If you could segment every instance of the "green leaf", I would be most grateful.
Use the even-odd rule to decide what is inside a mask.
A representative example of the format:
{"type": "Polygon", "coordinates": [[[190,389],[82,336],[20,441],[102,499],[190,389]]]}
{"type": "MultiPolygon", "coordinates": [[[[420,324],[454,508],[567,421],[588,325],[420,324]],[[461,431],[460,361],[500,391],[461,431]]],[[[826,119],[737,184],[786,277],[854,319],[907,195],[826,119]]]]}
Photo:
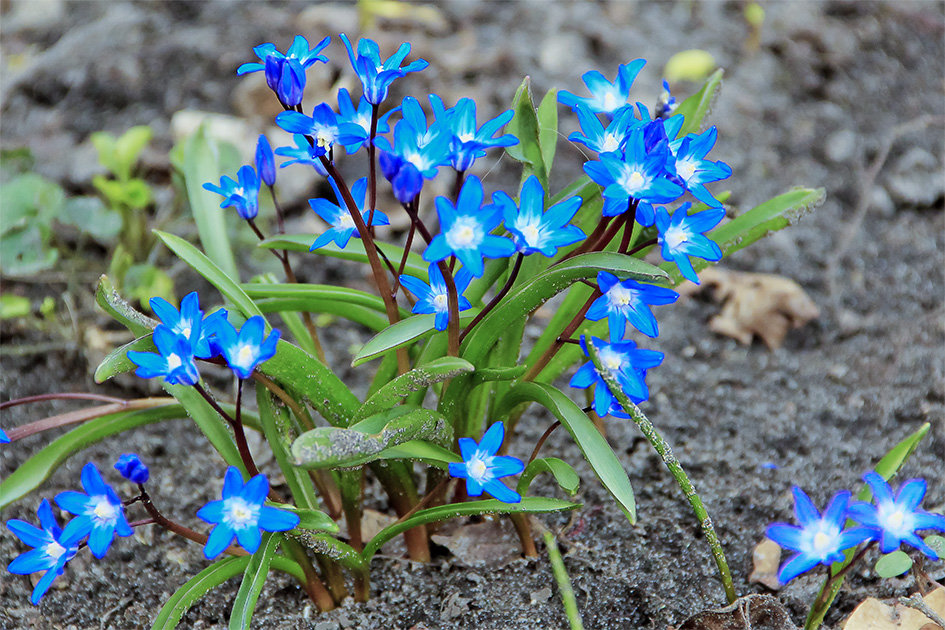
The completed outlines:
{"type": "Polygon", "coordinates": [[[113,154],[115,163],[119,170],[114,172],[117,177],[122,180],[128,180],[133,167],[137,162],[140,154],[151,140],[152,136],[152,131],[150,127],[141,125],[132,127],[113,143],[113,154]]]}
{"type": "MultiPolygon", "coordinates": [[[[229,579],[244,572],[251,561],[251,557],[229,557],[218,561],[201,571],[178,589],[164,604],[152,625],[152,630],[171,630],[176,627],[182,617],[194,603],[212,589],[229,579]]],[[[300,566],[290,559],[280,556],[273,556],[271,560],[271,567],[293,575],[297,580],[304,581],[305,576],[300,566]]]]}
{"type": "Polygon", "coordinates": [[[0,320],[10,319],[29,316],[31,312],[31,307],[29,299],[25,297],[12,294],[4,294],[0,296],[0,320]]]}
{"type": "Polygon", "coordinates": [[[414,439],[426,439],[441,443],[449,443],[452,439],[452,429],[440,413],[426,409],[412,409],[400,406],[373,416],[348,428],[332,427],[321,427],[308,431],[297,438],[291,448],[295,465],[305,468],[329,468],[358,466],[375,460],[377,455],[388,448],[414,439]]]}
{"type": "Polygon", "coordinates": [[[148,304],[152,297],[159,297],[170,302],[175,302],[173,281],[163,270],[149,263],[132,264],[126,271],[121,283],[129,292],[131,297],[137,300],[143,307],[148,304]]]}
{"type": "Polygon", "coordinates": [[[291,512],[299,516],[300,520],[299,524],[293,532],[301,533],[302,530],[309,531],[315,530],[333,533],[337,533],[340,529],[337,523],[329,516],[323,512],[317,509],[301,509],[291,505],[278,503],[267,501],[266,504],[272,507],[291,512]]]}
{"type": "MultiPolygon", "coordinates": [[[[773,198],[755,207],[709,233],[708,236],[719,245],[724,258],[774,232],[794,224],[801,218],[823,203],[825,196],[825,189],[797,188],[773,198]]],[[[673,262],[665,262],[660,266],[670,275],[674,286],[684,280],[673,262]]],[[[715,263],[698,258],[691,259],[694,268],[697,272],[715,263]]]]}
{"type": "Polygon", "coordinates": [[[128,351],[147,352],[157,352],[152,339],[152,333],[147,334],[113,350],[100,362],[93,375],[95,382],[100,384],[117,375],[132,371],[137,367],[127,356],[128,351]]]}
{"type": "Polygon", "coordinates": [[[269,567],[283,537],[281,533],[265,532],[259,545],[259,549],[249,557],[249,562],[243,572],[243,580],[240,584],[240,589],[236,593],[236,598],[233,602],[233,609],[230,613],[229,630],[249,630],[253,617],[253,613],[256,609],[256,603],[269,575],[269,567]]]}
{"type": "Polygon", "coordinates": [[[115,434],[141,426],[169,419],[184,418],[186,413],[180,404],[162,404],[156,407],[131,411],[124,411],[89,420],[53,441],[23,463],[0,483],[0,509],[31,492],[50,476],[65,460],[87,447],[115,434]]]}
{"type": "Polygon", "coordinates": [[[504,503],[495,499],[491,499],[444,505],[420,510],[409,518],[386,527],[370,540],[361,554],[368,563],[375,553],[388,541],[404,531],[416,526],[462,516],[472,516],[488,514],[533,513],[549,513],[579,508],[581,504],[546,497],[523,497],[521,502],[514,504],[504,503]]]}
{"type": "MultiPolygon", "coordinates": [[[[370,361],[398,348],[408,345],[416,341],[441,332],[434,329],[435,318],[434,314],[423,314],[421,315],[414,315],[390,325],[366,342],[358,352],[352,361],[352,367],[356,367],[370,361]]],[[[470,309],[462,313],[460,317],[460,325],[467,325],[480,309],[470,309]]],[[[441,333],[445,335],[445,330],[441,333]]]]}
{"type": "Polygon", "coordinates": [[[559,486],[572,496],[578,491],[580,480],[573,468],[566,462],[557,458],[549,457],[535,459],[527,465],[520,478],[517,487],[518,494],[525,495],[531,482],[538,474],[549,473],[553,475],[559,486]]]}
{"type": "Polygon", "coordinates": [[[691,49],[675,53],[667,62],[663,74],[664,78],[669,82],[686,81],[703,81],[717,65],[711,53],[700,49],[691,49]]]}
{"type": "Polygon", "coordinates": [[[108,276],[103,274],[99,279],[99,283],[96,292],[96,301],[103,310],[128,329],[137,337],[149,335],[158,322],[142,314],[121,297],[108,276]]]}
{"type": "MultiPolygon", "coordinates": [[[[337,310],[342,312],[350,305],[365,307],[379,313],[386,314],[384,302],[380,297],[360,290],[330,285],[302,284],[244,284],[240,285],[246,295],[255,300],[270,298],[291,300],[291,303],[298,305],[298,310],[306,310],[312,312],[332,312],[336,309],[331,305],[340,304],[337,310]]],[[[400,308],[401,317],[409,317],[409,311],[400,308]]]]}
{"type": "Polygon", "coordinates": [[[122,183],[122,197],[125,204],[133,210],[142,210],[150,204],[152,199],[152,194],[150,186],[143,180],[135,178],[122,183]]]}
{"type": "Polygon", "coordinates": [[[163,381],[162,387],[180,402],[203,434],[228,465],[237,467],[245,476],[247,471],[226,422],[192,386],[180,385],[173,385],[163,381]]]}
{"type": "Polygon", "coordinates": [[[513,135],[519,139],[519,143],[512,146],[506,147],[506,152],[514,159],[524,164],[522,180],[533,174],[537,176],[546,190],[548,173],[543,158],[539,132],[540,127],[537,113],[531,93],[530,78],[526,76],[514,95],[512,105],[513,117],[506,127],[505,132],[513,135]]]}
{"type": "Polygon", "coordinates": [[[289,455],[289,448],[292,437],[290,431],[291,426],[286,409],[274,403],[271,393],[261,384],[256,385],[256,398],[260,416],[260,420],[266,440],[285,478],[290,491],[297,504],[303,508],[312,509],[317,508],[318,502],[313,489],[311,479],[302,471],[292,465],[289,455]]]}
{"type": "Polygon", "coordinates": [[[378,454],[376,459],[405,459],[421,461],[426,464],[436,466],[443,469],[448,469],[448,464],[462,461],[461,457],[455,453],[439,445],[423,440],[412,440],[396,446],[389,447],[378,454]]]}
{"type": "Polygon", "coordinates": [[[463,373],[474,371],[474,366],[467,361],[456,357],[441,357],[397,377],[385,385],[367,400],[360,408],[353,419],[356,422],[390,408],[397,404],[410,393],[428,387],[432,384],[448,380],[463,373]]]}
{"type": "Polygon", "coordinates": [[[899,576],[910,570],[913,564],[911,557],[905,551],[898,550],[881,556],[877,561],[874,568],[878,576],[882,578],[890,578],[899,576]]]}
{"type": "Polygon", "coordinates": [[[631,523],[636,523],[635,502],[632,487],[627,474],[608,443],[585,413],[561,391],[551,385],[528,382],[524,382],[513,386],[497,408],[497,417],[503,417],[520,404],[528,402],[536,402],[550,411],[569,432],[602,484],[614,498],[631,523]]]}
{"type": "Polygon", "coordinates": [[[537,115],[539,126],[539,141],[543,163],[546,171],[550,175],[556,151],[558,136],[557,89],[551,89],[546,93],[537,110],[537,115]]]}
{"type": "Polygon", "coordinates": [[[29,276],[52,268],[58,259],[58,250],[50,247],[49,236],[38,226],[30,226],[23,229],[9,232],[0,237],[0,270],[3,274],[13,276],[29,276]]]}
{"type": "Polygon", "coordinates": [[[945,557],[945,537],[933,534],[925,537],[924,542],[936,552],[940,558],[945,557]]]}
{"type": "Polygon", "coordinates": [[[704,120],[710,109],[721,87],[724,70],[720,68],[708,77],[700,90],[680,103],[674,112],[673,116],[684,115],[684,122],[677,137],[681,138],[691,133],[700,133],[705,127],[704,120]]]}
{"type": "Polygon", "coordinates": [[[101,131],[92,133],[89,138],[97,152],[100,164],[106,168],[111,174],[117,174],[121,169],[116,158],[116,138],[108,132],[101,131]]]}
{"type": "MultiPolygon", "coordinates": [[[[315,235],[305,234],[284,234],[273,236],[258,243],[258,247],[293,251],[308,252],[315,239],[315,235]]],[[[312,252],[318,254],[340,259],[364,263],[369,262],[362,242],[358,239],[353,239],[342,249],[332,242],[312,252]]],[[[410,251],[405,269],[405,274],[427,281],[429,263],[424,262],[421,255],[410,251]]],[[[403,254],[403,248],[396,245],[375,240],[375,244],[392,261],[399,261],[403,254]]]]}
{"type": "MultiPolygon", "coordinates": [[[[251,298],[245,294],[240,286],[233,278],[239,277],[235,274],[230,275],[219,267],[216,263],[190,243],[175,235],[156,230],[154,232],[165,244],[169,249],[201,275],[215,287],[248,318],[253,316],[262,314],[251,298]]],[[[270,328],[267,322],[266,327],[267,333],[270,328]]]]}
{"type": "MultiPolygon", "coordinates": [[[[283,318],[298,313],[290,313],[290,311],[305,311],[339,317],[361,325],[375,332],[379,332],[390,325],[385,313],[379,313],[373,309],[341,302],[323,301],[314,302],[305,298],[285,297],[276,298],[262,298],[255,300],[257,306],[264,314],[279,313],[283,318]]],[[[314,354],[314,347],[310,350],[306,349],[309,354],[314,354]]],[[[306,332],[302,323],[302,328],[299,332],[306,332]]]]}
{"type": "Polygon", "coordinates": [[[65,224],[71,225],[101,242],[110,243],[120,234],[122,227],[122,220],[119,212],[106,206],[99,197],[91,196],[78,196],[68,198],[65,202],[59,221],[65,224]]]}

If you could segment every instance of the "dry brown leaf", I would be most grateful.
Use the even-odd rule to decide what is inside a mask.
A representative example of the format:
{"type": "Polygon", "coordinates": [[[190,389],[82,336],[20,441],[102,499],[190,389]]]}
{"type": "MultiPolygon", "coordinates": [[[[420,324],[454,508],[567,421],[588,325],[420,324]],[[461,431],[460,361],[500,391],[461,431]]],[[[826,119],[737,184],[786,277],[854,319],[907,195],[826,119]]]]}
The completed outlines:
{"type": "Polygon", "coordinates": [[[449,549],[456,559],[456,563],[462,566],[499,568],[520,557],[520,545],[516,536],[505,519],[491,519],[478,523],[449,524],[437,534],[431,536],[432,541],[449,549]]]}
{"type": "Polygon", "coordinates": [[[796,630],[796,626],[792,623],[788,611],[778,599],[770,595],[751,594],[740,598],[726,607],[697,614],[682,623],[677,630],[761,630],[796,630]]]}
{"type": "Polygon", "coordinates": [[[788,331],[802,326],[819,316],[819,309],[799,285],[792,280],[778,275],[737,272],[711,267],[702,271],[700,277],[704,286],[715,287],[714,298],[723,304],[721,312],[709,321],[709,328],[714,332],[731,337],[746,345],[751,343],[754,335],[759,336],[770,349],[780,348],[788,331]]]}
{"type": "Polygon", "coordinates": [[[781,547],[772,540],[766,538],[753,549],[753,571],[749,578],[749,582],[761,584],[770,589],[777,591],[782,587],[777,577],[781,556],[781,547]]]}
{"type": "MultiPolygon", "coordinates": [[[[875,598],[866,598],[850,615],[843,626],[843,630],[925,630],[926,626],[930,625],[941,630],[940,626],[933,624],[931,619],[919,611],[898,602],[893,605],[888,605],[875,598]]],[[[940,587],[923,597],[925,604],[940,616],[945,616],[945,588],[940,587]]]]}

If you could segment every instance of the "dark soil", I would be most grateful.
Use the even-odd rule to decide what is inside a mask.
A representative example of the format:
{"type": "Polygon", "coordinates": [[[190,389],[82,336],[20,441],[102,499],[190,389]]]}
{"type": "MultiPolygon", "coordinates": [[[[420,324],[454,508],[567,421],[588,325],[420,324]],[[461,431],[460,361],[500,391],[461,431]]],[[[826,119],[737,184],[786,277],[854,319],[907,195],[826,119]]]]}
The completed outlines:
{"type": "MultiPolygon", "coordinates": [[[[769,2],[759,48],[751,51],[741,3],[536,2],[449,2],[443,26],[381,21],[372,33],[385,51],[408,39],[432,67],[399,83],[398,91],[477,97],[481,118],[505,108],[522,76],[530,74],[538,94],[554,86],[581,91],[580,74],[591,68],[613,77],[617,64],[643,56],[649,60],[633,93],[641,102],[654,102],[665,61],[678,50],[703,47],[726,69],[726,83],[710,117],[721,133],[713,155],[734,167],[731,204],[737,213],[795,185],[825,186],[827,203],[795,226],[735,256],[724,268],[782,274],[800,283],[822,310],[819,320],[789,334],[783,348],[746,347],[707,331],[705,323],[719,308],[703,295],[659,311],[661,336],[646,345],[667,353],[663,365],[648,374],[653,396],[644,409],[673,445],[713,516],[741,593],[767,591],[747,582],[753,550],[769,522],[792,518],[791,485],[803,486],[820,506],[840,488],[852,488],[891,445],[927,421],[933,428],[902,474],[929,479],[925,508],[941,512],[945,503],[945,233],[942,118],[945,8],[941,2],[769,2]],[[898,125],[923,117],[916,129],[896,139],[874,182],[866,173],[898,125]]],[[[183,107],[230,113],[240,108],[234,67],[252,57],[251,46],[268,40],[283,46],[300,30],[312,41],[341,30],[356,31],[352,6],[208,2],[140,3],[3,2],[3,149],[27,144],[37,158],[37,170],[76,191],[88,190],[94,156],[86,140],[91,131],[151,124],[157,133],[150,177],[165,182],[170,116],[183,107]]],[[[561,542],[586,628],[668,628],[696,612],[725,603],[710,557],[686,503],[660,462],[630,423],[610,422],[607,434],[634,483],[640,520],[630,527],[562,431],[552,436],[543,452],[572,462],[582,477],[579,518],[561,542]]],[[[466,568],[442,549],[431,565],[417,565],[387,554],[373,561],[373,600],[319,615],[290,580],[274,575],[258,604],[254,628],[566,628],[547,560],[518,560],[497,568],[466,568]]],[[[81,553],[37,608],[29,605],[30,581],[3,573],[0,628],[147,628],[165,598],[207,563],[196,547],[156,531],[149,545],[120,539],[103,562],[81,553]]],[[[5,511],[2,518],[34,519],[39,498],[78,486],[78,470],[89,459],[104,469],[122,452],[136,451],[152,464],[154,492],[168,512],[190,523],[201,504],[219,495],[223,469],[203,437],[184,420],[109,439],[66,462],[37,493],[5,511]]],[[[102,387],[91,384],[89,360],[76,344],[9,324],[3,334],[2,399],[52,391],[85,390],[131,396],[144,392],[144,384],[102,387]],[[52,349],[30,353],[25,345],[54,341],[52,349]]],[[[914,591],[912,579],[881,580],[865,569],[852,574],[826,621],[834,628],[866,596],[892,597],[914,591]]],[[[38,297],[72,291],[79,304],[77,330],[105,320],[86,306],[92,283],[61,284],[40,278],[7,281],[5,288],[38,297]]],[[[202,600],[185,616],[182,628],[224,628],[238,584],[234,580],[202,600]]],[[[777,594],[800,624],[821,579],[802,576],[777,594]]],[[[55,436],[40,435],[2,449],[4,476],[55,436]]],[[[550,420],[534,411],[524,419],[511,453],[527,454],[550,420]]],[[[6,429],[73,407],[55,404],[10,410],[2,419],[6,429]]],[[[350,345],[366,338],[363,330],[343,330],[330,339],[333,363],[345,366],[350,345]]],[[[580,172],[581,154],[562,141],[557,166],[561,184],[580,172]]],[[[485,181],[494,186],[516,181],[519,172],[506,157],[485,181]]],[[[0,537],[0,559],[6,563],[24,549],[6,529],[0,537]]],[[[305,270],[316,281],[352,272],[342,264],[305,270]]],[[[347,69],[343,48],[334,37],[329,73],[347,69]]],[[[569,523],[563,516],[541,519],[555,531],[569,523]]],[[[569,133],[577,123],[562,110],[562,132],[569,133]]],[[[99,274],[96,259],[81,266],[99,274]]],[[[942,563],[929,568],[941,580],[942,563]]],[[[190,290],[181,276],[178,293],[190,290]]]]}

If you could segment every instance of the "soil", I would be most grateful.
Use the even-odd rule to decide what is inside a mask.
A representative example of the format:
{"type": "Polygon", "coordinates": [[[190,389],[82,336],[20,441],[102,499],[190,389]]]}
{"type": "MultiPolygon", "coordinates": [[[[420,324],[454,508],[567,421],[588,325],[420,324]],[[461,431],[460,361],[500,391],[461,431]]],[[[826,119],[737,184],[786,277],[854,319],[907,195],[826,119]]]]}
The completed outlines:
{"type": "MultiPolygon", "coordinates": [[[[822,310],[818,320],[790,333],[781,349],[742,345],[709,332],[704,324],[720,308],[705,293],[659,311],[661,337],[644,345],[667,353],[663,364],[648,374],[653,398],[643,408],[669,441],[703,497],[725,547],[739,593],[766,593],[765,586],[748,583],[754,548],[769,522],[792,519],[791,485],[802,486],[819,506],[841,488],[857,488],[861,477],[891,445],[927,421],[933,427],[901,475],[929,479],[925,509],[941,512],[945,506],[945,178],[942,128],[945,7],[942,2],[768,2],[758,47],[753,47],[742,3],[536,2],[440,2],[443,21],[380,20],[370,33],[386,51],[407,40],[432,67],[398,82],[393,99],[406,93],[477,97],[481,118],[505,108],[522,76],[530,74],[537,94],[555,86],[581,92],[580,73],[594,68],[612,77],[617,65],[642,56],[650,60],[633,88],[636,99],[652,104],[659,90],[660,70],[673,53],[693,47],[710,51],[727,76],[710,118],[720,131],[713,156],[733,166],[731,209],[735,214],[795,185],[825,186],[827,202],[796,225],[722,263],[728,269],[782,274],[798,282],[822,310]],[[872,180],[869,166],[891,141],[889,155],[872,180]],[[893,141],[897,125],[918,121],[893,141]]],[[[234,70],[264,40],[286,45],[297,31],[316,41],[326,34],[357,31],[354,6],[215,2],[136,3],[3,1],[3,149],[27,145],[37,158],[36,170],[76,192],[91,191],[89,132],[104,129],[117,134],[135,124],[152,124],[157,138],[146,158],[150,180],[169,197],[166,152],[171,146],[171,115],[184,107],[232,114],[246,109],[234,70]]],[[[565,433],[555,432],[543,451],[573,463],[582,478],[578,516],[542,517],[560,538],[586,628],[667,628],[702,610],[725,604],[710,556],[687,504],[662,464],[630,423],[608,422],[608,437],[630,476],[638,501],[639,524],[631,527],[596,480],[565,433]]],[[[277,575],[266,585],[254,618],[255,628],[567,628],[547,559],[519,559],[494,567],[466,567],[441,547],[430,565],[410,563],[389,550],[372,562],[373,599],[319,615],[290,580],[277,575]]],[[[30,581],[3,573],[0,628],[147,628],[166,597],[207,563],[191,544],[154,531],[144,541],[119,540],[103,562],[80,553],[37,608],[29,605],[30,581]]],[[[185,420],[107,439],[65,462],[36,493],[4,511],[3,518],[34,519],[39,498],[77,487],[79,468],[90,459],[104,469],[122,452],[136,451],[151,463],[155,495],[169,513],[191,523],[200,505],[218,496],[223,470],[203,437],[185,420]]],[[[84,390],[134,397],[148,390],[138,381],[95,387],[90,376],[94,359],[72,338],[9,323],[3,329],[2,398],[7,399],[53,391],[84,390]]],[[[38,297],[74,295],[75,334],[106,321],[88,305],[93,282],[64,268],[46,277],[7,280],[4,289],[38,297]]],[[[826,621],[833,628],[866,596],[893,597],[916,590],[911,578],[882,580],[866,569],[853,572],[826,621]]],[[[224,628],[238,583],[231,581],[196,604],[183,618],[182,628],[224,628]]],[[[821,578],[799,577],[776,594],[800,625],[821,578]]],[[[510,453],[527,454],[551,420],[535,410],[525,417],[510,453]]],[[[55,436],[45,433],[2,448],[4,476],[55,436]]],[[[6,429],[74,407],[59,403],[11,409],[2,418],[6,429]]],[[[366,338],[364,330],[343,329],[328,339],[333,365],[347,365],[350,346],[366,338]]],[[[580,173],[581,153],[562,140],[556,166],[559,185],[580,173]]],[[[308,281],[359,281],[343,263],[330,262],[304,271],[308,281]]],[[[506,157],[486,177],[488,187],[515,183],[518,170],[506,157]]],[[[6,529],[0,536],[0,559],[9,561],[24,549],[6,529]]],[[[334,36],[327,73],[347,71],[343,48],[334,36]]],[[[93,257],[74,263],[95,278],[101,262],[93,257]]],[[[347,380],[363,391],[363,373],[344,371],[347,380]]],[[[577,125],[561,108],[564,136],[577,125]]],[[[535,491],[559,497],[561,492],[544,483],[535,491]]],[[[945,568],[934,562],[927,569],[941,581],[945,568]]],[[[303,199],[292,220],[307,217],[303,199]]],[[[178,291],[191,288],[181,274],[178,291]]]]}

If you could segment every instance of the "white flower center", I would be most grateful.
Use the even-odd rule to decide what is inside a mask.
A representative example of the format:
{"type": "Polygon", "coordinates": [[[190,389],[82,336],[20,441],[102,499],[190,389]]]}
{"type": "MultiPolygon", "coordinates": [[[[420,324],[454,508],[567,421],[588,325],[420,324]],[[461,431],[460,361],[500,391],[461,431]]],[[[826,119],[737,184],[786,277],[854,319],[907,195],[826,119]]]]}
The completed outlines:
{"type": "Polygon", "coordinates": [[[353,229],[355,226],[353,219],[349,214],[340,214],[339,219],[338,217],[337,227],[341,229],[353,229]]]}
{"type": "Polygon", "coordinates": [[[92,514],[99,523],[109,523],[114,522],[118,514],[118,508],[108,500],[107,496],[101,495],[96,498],[96,504],[92,510],[92,514]]]}
{"type": "Polygon", "coordinates": [[[633,194],[643,188],[646,183],[646,179],[644,175],[637,170],[633,170],[628,173],[624,173],[621,178],[620,183],[625,190],[631,194],[633,194]]]}
{"type": "Polygon", "coordinates": [[[603,152],[611,152],[616,151],[619,147],[620,141],[615,135],[611,134],[606,134],[603,142],[601,148],[603,152]]]}
{"type": "Polygon", "coordinates": [[[192,331],[192,327],[188,325],[185,325],[181,333],[185,338],[189,338],[191,335],[192,331]]]}
{"type": "Polygon", "coordinates": [[[331,128],[321,128],[316,131],[316,141],[318,147],[329,149],[335,140],[335,130],[331,128]]]}
{"type": "Polygon", "coordinates": [[[611,305],[619,307],[625,307],[634,301],[636,291],[628,289],[618,284],[612,287],[608,294],[608,299],[611,305]]]}
{"type": "Polygon", "coordinates": [[[692,178],[696,170],[696,165],[694,161],[690,160],[683,160],[676,163],[676,169],[678,176],[687,182],[692,178]]]}
{"type": "Polygon", "coordinates": [[[602,101],[603,109],[608,112],[613,110],[620,106],[619,98],[612,92],[607,92],[604,96],[602,101]]]}
{"type": "Polygon", "coordinates": [[[54,560],[57,560],[67,551],[66,548],[61,545],[58,542],[54,541],[46,545],[44,549],[44,553],[50,558],[54,560]]]}
{"type": "Polygon", "coordinates": [[[242,345],[237,354],[237,362],[241,365],[247,365],[251,363],[254,357],[254,347],[250,345],[242,345]]]}
{"type": "Polygon", "coordinates": [[[255,525],[258,515],[258,506],[250,505],[246,500],[241,497],[236,496],[225,500],[224,515],[224,522],[232,528],[237,529],[249,526],[255,525]]]}
{"type": "Polygon", "coordinates": [[[482,239],[481,229],[478,221],[472,217],[463,216],[458,218],[452,227],[446,234],[446,240],[448,244],[453,250],[462,249],[469,249],[477,247],[482,239]]]}
{"type": "Polygon", "coordinates": [[[679,226],[670,226],[663,235],[663,239],[668,246],[670,250],[676,249],[683,243],[689,240],[689,234],[687,230],[679,226]]]}
{"type": "Polygon", "coordinates": [[[832,547],[833,537],[823,532],[817,532],[813,538],[813,546],[815,551],[822,553],[832,547]]]}
{"type": "Polygon", "coordinates": [[[519,229],[528,245],[537,246],[539,242],[541,234],[540,226],[533,224],[527,224],[519,228],[519,229]]]}
{"type": "Polygon", "coordinates": [[[445,294],[438,294],[433,297],[433,305],[437,312],[443,312],[448,310],[448,296],[445,294]]]}
{"type": "Polygon", "coordinates": [[[456,135],[458,140],[463,143],[469,142],[475,139],[475,134],[471,132],[465,132],[456,135]]]}
{"type": "Polygon", "coordinates": [[[897,530],[902,527],[905,519],[905,516],[901,510],[896,510],[886,518],[886,524],[889,529],[897,530]]]}
{"type": "Polygon", "coordinates": [[[173,353],[167,356],[167,367],[169,372],[176,369],[182,365],[182,361],[180,357],[176,354],[173,353]]]}
{"type": "Polygon", "coordinates": [[[607,370],[611,372],[616,372],[620,370],[623,364],[623,357],[620,353],[616,352],[610,348],[605,348],[599,351],[599,356],[602,366],[607,370]]]}
{"type": "Polygon", "coordinates": [[[467,462],[467,473],[476,481],[481,482],[485,480],[488,468],[486,463],[477,456],[467,462]]]}

